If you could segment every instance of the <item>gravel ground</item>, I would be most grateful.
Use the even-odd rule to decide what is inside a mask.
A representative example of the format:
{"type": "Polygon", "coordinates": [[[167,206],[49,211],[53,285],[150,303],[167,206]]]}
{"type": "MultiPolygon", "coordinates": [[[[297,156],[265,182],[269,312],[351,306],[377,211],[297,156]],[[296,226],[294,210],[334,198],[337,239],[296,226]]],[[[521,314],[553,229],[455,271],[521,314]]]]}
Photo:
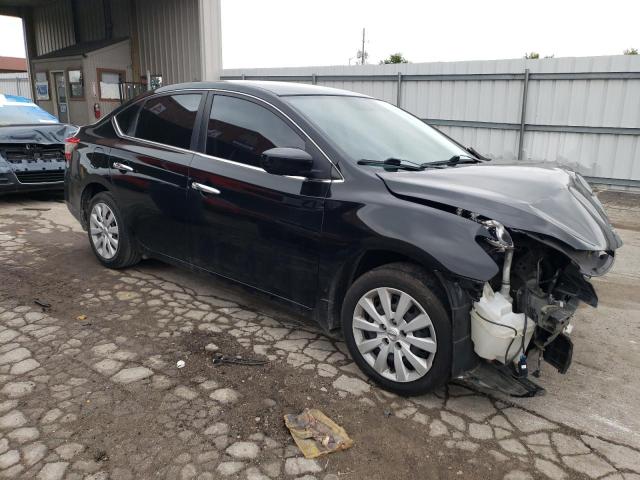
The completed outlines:
{"type": "Polygon", "coordinates": [[[550,479],[579,478],[640,479],[640,326],[640,197],[605,193],[602,197],[627,244],[611,276],[596,280],[602,303],[600,311],[582,309],[577,313],[575,365],[565,377],[544,368],[540,383],[547,388],[547,396],[517,401],[451,384],[433,394],[412,398],[399,398],[368,383],[350,360],[343,342],[326,336],[307,320],[291,315],[280,307],[209,277],[151,261],[124,271],[107,271],[93,257],[86,237],[59,198],[50,196],[13,197],[0,200],[0,477],[34,479],[304,479],[461,478],[550,479]],[[301,457],[282,421],[283,414],[299,412],[306,407],[317,407],[345,427],[356,443],[352,449],[313,461],[301,457]],[[213,365],[214,352],[268,360],[265,366],[213,365]],[[51,304],[47,309],[35,304],[35,300],[51,304]]]}

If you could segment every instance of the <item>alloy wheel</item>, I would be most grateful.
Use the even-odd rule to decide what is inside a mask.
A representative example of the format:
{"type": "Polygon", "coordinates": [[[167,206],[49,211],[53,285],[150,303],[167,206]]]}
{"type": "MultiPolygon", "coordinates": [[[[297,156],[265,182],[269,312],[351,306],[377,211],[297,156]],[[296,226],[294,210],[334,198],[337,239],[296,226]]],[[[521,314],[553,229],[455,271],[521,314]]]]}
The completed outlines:
{"type": "Polygon", "coordinates": [[[96,251],[103,259],[110,260],[116,255],[118,249],[119,237],[119,230],[116,218],[112,210],[106,203],[98,202],[93,207],[90,216],[90,233],[93,245],[96,251]]]}
{"type": "Polygon", "coordinates": [[[357,348],[367,363],[380,375],[395,382],[411,382],[422,378],[431,368],[437,347],[435,330],[429,316],[421,305],[407,293],[393,288],[381,287],[369,291],[360,298],[355,307],[352,324],[353,334],[357,348]]]}

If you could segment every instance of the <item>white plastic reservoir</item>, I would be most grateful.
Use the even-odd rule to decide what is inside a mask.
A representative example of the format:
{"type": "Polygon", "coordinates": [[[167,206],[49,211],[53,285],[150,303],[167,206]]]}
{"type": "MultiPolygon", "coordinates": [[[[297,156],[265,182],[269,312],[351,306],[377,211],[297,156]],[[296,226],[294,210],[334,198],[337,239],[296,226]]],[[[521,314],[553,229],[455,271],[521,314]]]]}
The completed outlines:
{"type": "MultiPolygon", "coordinates": [[[[475,302],[471,314],[471,333],[475,351],[480,357],[490,360],[496,360],[504,364],[508,361],[518,361],[522,350],[522,338],[525,326],[525,315],[513,313],[511,302],[499,292],[494,292],[490,285],[486,283],[483,290],[483,295],[479,301],[475,302]]],[[[531,319],[527,319],[525,338],[525,350],[532,337],[536,325],[531,319]]]]}

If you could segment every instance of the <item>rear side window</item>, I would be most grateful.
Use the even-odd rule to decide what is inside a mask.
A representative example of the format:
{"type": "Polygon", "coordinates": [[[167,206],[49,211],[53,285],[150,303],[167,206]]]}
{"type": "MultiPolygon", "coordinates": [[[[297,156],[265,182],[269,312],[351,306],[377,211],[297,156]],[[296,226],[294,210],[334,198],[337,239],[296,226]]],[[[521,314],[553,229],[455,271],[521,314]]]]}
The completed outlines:
{"type": "Polygon", "coordinates": [[[139,111],[141,107],[141,103],[137,103],[127,108],[115,116],[118,126],[123,134],[131,136],[134,134],[134,129],[136,116],[139,111]]]}
{"type": "Polygon", "coordinates": [[[151,98],[144,105],[138,117],[134,136],[138,138],[185,149],[190,149],[192,134],[202,94],[177,94],[151,98]]]}
{"type": "Polygon", "coordinates": [[[305,144],[301,137],[281,119],[269,110],[252,102],[238,98],[218,95],[214,99],[207,130],[206,154],[254,166],[260,166],[260,156],[266,150],[276,147],[287,147],[305,149],[305,144]]]}

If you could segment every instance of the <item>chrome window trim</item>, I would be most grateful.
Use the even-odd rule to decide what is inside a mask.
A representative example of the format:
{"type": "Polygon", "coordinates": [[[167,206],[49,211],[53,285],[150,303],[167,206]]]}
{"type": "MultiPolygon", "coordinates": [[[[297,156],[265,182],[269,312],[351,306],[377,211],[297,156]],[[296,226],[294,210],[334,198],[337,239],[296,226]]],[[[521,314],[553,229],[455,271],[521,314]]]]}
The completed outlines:
{"type": "Polygon", "coordinates": [[[22,182],[19,180],[17,180],[17,183],[21,185],[49,185],[64,184],[64,180],[60,181],[48,182],[22,182]]]}
{"type": "MultiPolygon", "coordinates": [[[[266,174],[267,175],[272,175],[264,170],[263,168],[234,161],[215,156],[210,155],[200,152],[193,152],[195,155],[225,163],[231,164],[235,166],[238,166],[249,169],[266,174]]],[[[282,175],[283,178],[287,178],[292,179],[320,183],[344,182],[344,179],[320,179],[298,176],[282,175]]]]}
{"type": "Polygon", "coordinates": [[[112,123],[115,129],[118,136],[123,139],[131,140],[152,146],[160,147],[175,151],[181,153],[186,153],[190,154],[199,153],[192,150],[186,149],[156,142],[153,141],[130,136],[123,133],[120,128],[114,115],[112,118],[112,123]]]}
{"type": "MultiPolygon", "coordinates": [[[[345,181],[344,177],[336,165],[316,142],[288,115],[276,106],[265,100],[253,95],[237,91],[215,88],[191,88],[189,89],[183,89],[169,90],[158,93],[158,95],[173,94],[177,94],[185,92],[221,92],[234,94],[251,98],[271,107],[279,113],[295,126],[321,153],[341,177],[340,179],[317,179],[305,177],[299,177],[285,176],[289,178],[303,179],[309,181],[325,183],[341,183],[345,181]]],[[[163,147],[183,153],[190,153],[248,168],[263,172],[269,174],[264,169],[239,162],[210,155],[200,152],[173,146],[125,135],[121,130],[114,115],[111,120],[117,135],[121,138],[146,143],[150,145],[163,147]]],[[[132,103],[138,103],[148,100],[153,96],[151,96],[132,103]]]]}

